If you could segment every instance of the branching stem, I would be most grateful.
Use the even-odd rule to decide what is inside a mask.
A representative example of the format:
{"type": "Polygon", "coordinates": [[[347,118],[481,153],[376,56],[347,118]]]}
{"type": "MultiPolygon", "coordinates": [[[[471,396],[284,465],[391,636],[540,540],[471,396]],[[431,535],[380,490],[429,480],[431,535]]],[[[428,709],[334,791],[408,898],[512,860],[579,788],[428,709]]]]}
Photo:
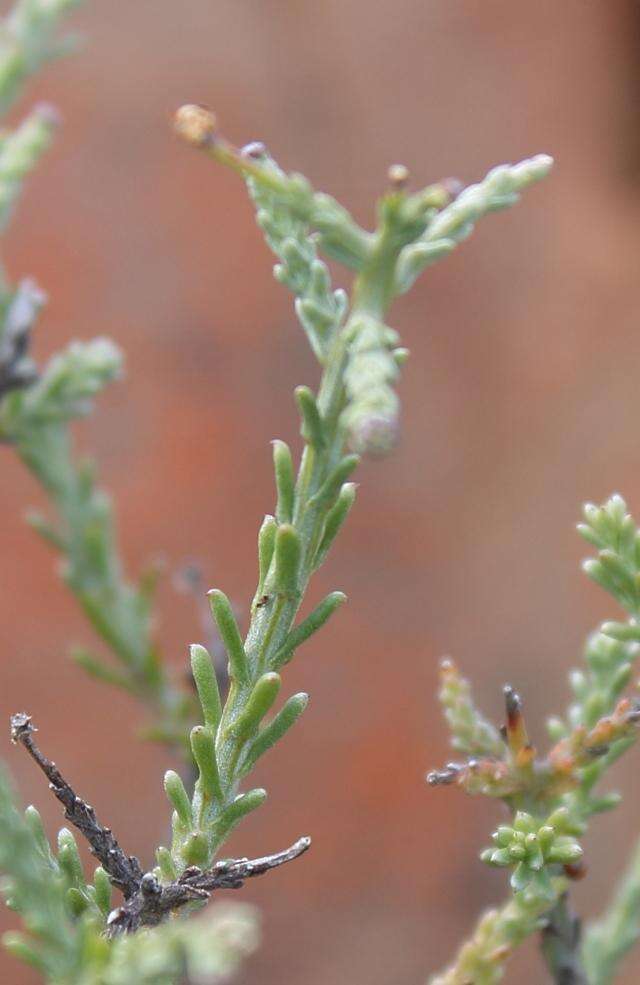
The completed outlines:
{"type": "Polygon", "coordinates": [[[188,905],[206,902],[214,891],[221,889],[240,889],[246,880],[262,874],[298,858],[307,851],[311,843],[310,837],[303,837],[287,849],[275,854],[251,860],[245,858],[220,861],[209,870],[203,871],[195,866],[187,868],[178,880],[167,885],[161,885],[152,873],[148,873],[143,878],[140,891],[133,899],[111,912],[108,922],[108,931],[111,937],[121,933],[130,933],[142,926],[153,926],[159,923],[169,914],[177,911],[188,905]]]}
{"type": "Polygon", "coordinates": [[[49,780],[51,790],[65,808],[65,818],[84,835],[92,852],[100,861],[112,884],[121,890],[125,898],[124,904],[112,911],[107,922],[109,936],[133,932],[143,926],[157,925],[167,916],[189,904],[206,902],[216,889],[240,888],[246,879],[255,877],[296,859],[307,851],[311,843],[310,837],[302,837],[285,851],[251,860],[246,858],[223,860],[206,871],[192,865],[185,869],[179,878],[166,884],[161,884],[153,872],[144,873],[137,859],[126,855],[109,829],[99,823],[94,809],[79,797],[57,768],[36,745],[33,734],[36,730],[29,715],[23,712],[11,716],[11,738],[14,743],[22,745],[49,780]]]}

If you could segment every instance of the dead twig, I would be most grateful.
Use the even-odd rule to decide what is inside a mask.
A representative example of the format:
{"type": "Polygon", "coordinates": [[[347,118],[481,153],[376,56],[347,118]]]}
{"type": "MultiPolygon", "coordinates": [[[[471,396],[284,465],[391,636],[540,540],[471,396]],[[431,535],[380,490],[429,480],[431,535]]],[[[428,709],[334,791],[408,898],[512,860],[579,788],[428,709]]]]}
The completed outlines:
{"type": "Polygon", "coordinates": [[[152,926],[161,922],[166,916],[190,903],[205,903],[214,891],[221,889],[236,889],[241,887],[246,879],[260,875],[295,859],[307,851],[311,843],[311,838],[303,837],[287,849],[275,854],[251,860],[246,858],[219,861],[211,870],[203,871],[194,866],[187,868],[177,881],[162,886],[153,873],[147,873],[142,880],[139,893],[123,905],[112,911],[108,919],[108,929],[111,936],[121,933],[130,933],[142,926],[152,926]]]}
{"type": "Polygon", "coordinates": [[[99,860],[114,885],[122,891],[126,899],[133,897],[139,890],[143,874],[139,861],[133,856],[127,856],[118,843],[110,829],[100,824],[93,808],[78,796],[53,763],[38,748],[32,736],[36,729],[29,715],[23,712],[11,716],[11,740],[24,747],[50,781],[50,789],[65,808],[65,818],[84,835],[90,846],[92,852],[99,860]]]}
{"type": "Polygon", "coordinates": [[[167,916],[188,904],[206,902],[215,890],[240,888],[246,879],[260,875],[299,857],[310,847],[311,839],[305,836],[284,851],[255,859],[237,859],[221,860],[208,871],[192,866],[184,870],[178,879],[162,885],[153,872],[144,873],[137,858],[125,854],[110,830],[99,823],[94,809],[79,797],[57,768],[39,749],[32,736],[36,729],[29,714],[22,712],[11,716],[11,737],[13,742],[23,746],[49,780],[51,790],[65,808],[65,818],[83,834],[113,884],[123,892],[125,903],[111,912],[106,923],[109,936],[136,931],[140,927],[157,925],[167,916]]]}

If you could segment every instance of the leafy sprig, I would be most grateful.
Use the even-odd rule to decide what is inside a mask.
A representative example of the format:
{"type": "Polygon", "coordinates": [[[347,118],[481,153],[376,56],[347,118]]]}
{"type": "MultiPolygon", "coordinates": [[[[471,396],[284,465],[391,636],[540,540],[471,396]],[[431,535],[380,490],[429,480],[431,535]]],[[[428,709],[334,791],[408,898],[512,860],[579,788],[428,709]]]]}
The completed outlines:
{"type": "MultiPolygon", "coordinates": [[[[258,221],[278,258],[275,275],[295,293],[297,314],[323,370],[318,392],[300,386],[295,393],[304,448],[296,468],[290,448],[282,441],[273,443],[277,506],[263,521],[258,536],[258,583],[244,640],[227,597],[218,589],[209,593],[212,614],[228,656],[230,689],[223,701],[211,657],[201,645],[191,647],[192,670],[204,724],[192,728],[187,742],[198,775],[192,792],[174,770],[167,773],[164,786],[174,811],[172,848],[157,850],[157,871],[144,873],[136,859],[123,853],[110,832],[33,743],[29,716],[16,716],[16,736],[48,776],[70,822],[83,832],[103,864],[91,883],[85,880],[73,835],[65,828],[56,854],[48,847],[37,816],[30,812],[22,828],[14,823],[15,843],[29,830],[23,851],[48,874],[61,927],[70,926],[69,947],[63,956],[76,970],[53,971],[35,943],[14,940],[13,949],[38,962],[52,980],[80,973],[108,985],[120,985],[135,970],[139,981],[169,982],[188,965],[194,938],[180,921],[158,929],[152,948],[137,930],[158,922],[180,908],[203,902],[215,888],[231,886],[301,855],[309,845],[306,838],[274,857],[213,863],[220,846],[237,823],[265,800],[263,789],[239,789],[260,758],[291,728],[306,706],[306,694],[291,695],[276,712],[281,689],[281,670],[300,646],[328,620],[345,598],[333,591],[300,621],[298,615],[313,573],[323,563],[355,500],[355,486],[349,480],[361,453],[380,454],[391,449],[398,431],[397,371],[407,354],[385,319],[391,303],[431,261],[450,252],[483,213],[514,203],[520,190],[547,173],[552,161],[544,156],[492,171],[482,183],[463,191],[446,181],[409,194],[405,169],[392,167],[373,233],[361,229],[345,209],[329,196],[315,191],[303,176],[284,173],[262,148],[251,145],[241,153],[221,137],[211,113],[188,106],[177,115],[178,130],[188,139],[243,175],[257,207],[258,221]],[[350,298],[332,286],[321,252],[355,272],[350,298]],[[125,904],[111,912],[107,881],[124,890],[125,904]]],[[[28,354],[30,335],[43,298],[29,282],[4,288],[0,332],[0,437],[12,446],[49,495],[57,516],[53,522],[36,517],[33,525],[64,559],[64,575],[96,630],[117,657],[116,667],[83,652],[78,659],[92,674],[130,691],[150,705],[163,739],[184,742],[187,723],[193,720],[193,700],[173,685],[158,654],[151,628],[152,581],[133,586],[123,577],[108,499],[96,486],[92,468],[75,460],[69,425],[89,410],[93,396],[119,372],[119,355],[109,342],[76,343],[53,359],[40,376],[28,354]]],[[[0,95],[13,96],[24,76],[55,51],[49,31],[70,0],[23,0],[5,26],[12,46],[0,79],[0,95]]],[[[24,178],[48,140],[51,119],[41,112],[0,144],[0,218],[7,218],[24,178]]],[[[28,922],[30,905],[25,878],[8,864],[14,876],[10,891],[28,922]]],[[[526,771],[530,760],[513,748],[511,766],[526,771]]],[[[487,725],[474,734],[490,745],[493,738],[487,725]]],[[[462,731],[464,714],[458,701],[458,723],[462,731]]]]}
{"type": "MultiPolygon", "coordinates": [[[[175,772],[168,773],[164,786],[174,809],[171,859],[177,871],[190,864],[209,865],[230,829],[266,799],[261,787],[239,793],[239,781],[250,772],[259,757],[292,726],[306,706],[306,694],[293,695],[273,718],[268,719],[281,689],[280,671],[299,645],[321,626],[344,600],[342,593],[332,592],[302,623],[294,623],[312,575],[324,559],[354,500],[355,488],[348,480],[359,459],[347,449],[376,453],[389,449],[395,434],[398,412],[395,390],[397,335],[384,325],[385,313],[397,292],[397,268],[405,247],[423,237],[452,199],[446,184],[438,184],[411,195],[397,180],[397,170],[390,175],[391,187],[378,204],[379,227],[372,234],[360,229],[345,209],[328,196],[314,191],[304,177],[286,174],[267,154],[263,146],[252,144],[240,152],[219,133],[214,115],[193,104],[179,110],[175,123],[180,136],[244,176],[257,209],[258,222],[279,260],[274,275],[296,295],[296,309],[323,370],[317,395],[302,387],[296,391],[304,448],[296,470],[290,449],[281,441],[273,443],[277,498],[276,515],[266,515],[258,535],[259,579],[245,642],[226,597],[219,589],[210,593],[213,616],[228,652],[230,689],[224,708],[216,692],[214,668],[201,647],[192,648],[192,667],[203,709],[204,724],[191,731],[191,745],[199,776],[191,797],[175,772]],[[317,256],[318,248],[356,270],[348,308],[345,294],[332,291],[326,266],[317,256]]],[[[479,202],[497,201],[493,176],[487,189],[480,185],[463,209],[468,224],[482,212],[479,202]]],[[[549,159],[516,167],[518,188],[526,171],[531,181],[549,171],[549,159]]],[[[446,228],[458,232],[462,221],[455,211],[446,219],[446,228]]],[[[511,180],[511,169],[502,169],[502,194],[511,180]]]]}
{"type": "MultiPolygon", "coordinates": [[[[640,532],[621,497],[615,494],[601,508],[587,503],[579,532],[597,551],[596,557],[584,561],[583,570],[610,593],[629,615],[626,621],[605,622],[586,642],[584,669],[572,671],[569,679],[574,698],[564,718],[554,717],[547,724],[554,744],[545,757],[539,757],[527,734],[520,700],[510,688],[506,689],[507,718],[502,752],[496,751],[495,733],[472,702],[469,686],[450,663],[445,664],[441,697],[455,746],[472,758],[428,774],[431,784],[457,784],[470,793],[479,793],[503,799],[513,814],[512,824],[500,826],[494,836],[496,847],[481,854],[484,861],[494,865],[516,866],[510,880],[517,899],[502,911],[495,911],[488,923],[481,920],[470,949],[463,947],[452,967],[437,982],[463,982],[468,960],[480,961],[488,983],[501,980],[505,960],[515,944],[542,927],[539,919],[546,911],[551,922],[564,917],[563,896],[569,886],[567,879],[582,875],[581,848],[574,839],[594,815],[615,807],[621,801],[617,792],[601,792],[596,787],[609,767],[637,741],[640,718],[640,702],[624,693],[632,680],[640,642],[640,532]],[[506,938],[502,915],[507,912],[521,924],[510,942],[506,938]],[[520,897],[523,891],[531,896],[523,909],[520,897]],[[531,920],[531,906],[538,916],[531,920]],[[559,817],[562,830],[554,823],[559,817]]],[[[582,951],[576,935],[570,953],[544,943],[543,951],[553,973],[559,976],[564,959],[591,985],[611,983],[620,960],[640,935],[640,872],[635,855],[608,912],[592,927],[586,929],[582,951]]]]}

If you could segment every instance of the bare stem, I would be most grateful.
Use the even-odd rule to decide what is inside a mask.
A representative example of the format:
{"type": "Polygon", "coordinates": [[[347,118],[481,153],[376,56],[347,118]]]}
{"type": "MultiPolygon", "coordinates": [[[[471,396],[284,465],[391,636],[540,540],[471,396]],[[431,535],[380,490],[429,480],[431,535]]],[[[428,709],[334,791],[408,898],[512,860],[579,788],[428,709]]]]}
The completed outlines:
{"type": "Polygon", "coordinates": [[[78,796],[54,764],[38,748],[32,736],[36,729],[29,715],[21,711],[11,717],[11,738],[14,743],[22,745],[50,781],[50,789],[65,808],[65,818],[81,832],[90,845],[92,853],[97,857],[114,885],[122,891],[126,899],[134,895],[139,889],[143,873],[137,858],[126,855],[109,829],[98,822],[95,810],[78,796]]]}
{"type": "Polygon", "coordinates": [[[177,881],[162,886],[153,873],[147,873],[143,878],[139,893],[109,915],[108,928],[110,936],[133,932],[142,926],[152,926],[159,923],[168,915],[189,904],[206,902],[215,890],[222,889],[236,889],[242,887],[246,879],[255,877],[296,859],[307,851],[311,843],[310,837],[303,837],[287,849],[281,852],[251,860],[247,858],[222,860],[205,872],[194,866],[187,868],[177,881]]]}

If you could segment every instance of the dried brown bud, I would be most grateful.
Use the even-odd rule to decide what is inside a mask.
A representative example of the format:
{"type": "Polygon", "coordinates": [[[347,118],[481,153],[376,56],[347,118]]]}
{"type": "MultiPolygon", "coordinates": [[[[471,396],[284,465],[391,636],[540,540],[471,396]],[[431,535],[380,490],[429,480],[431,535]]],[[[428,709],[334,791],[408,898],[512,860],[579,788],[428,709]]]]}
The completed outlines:
{"type": "Polygon", "coordinates": [[[523,750],[530,745],[524,721],[522,710],[522,702],[519,696],[510,685],[506,685],[503,690],[506,709],[506,735],[507,743],[512,755],[517,756],[523,750]]]}
{"type": "Polygon", "coordinates": [[[195,146],[202,147],[210,143],[217,130],[217,122],[215,114],[204,106],[193,104],[187,104],[179,108],[175,115],[174,126],[177,133],[184,139],[195,146]]]}
{"type": "Polygon", "coordinates": [[[520,749],[516,755],[515,760],[517,767],[521,769],[524,769],[533,765],[536,757],[536,750],[534,746],[530,744],[526,744],[520,749]]]}
{"type": "Polygon", "coordinates": [[[587,867],[580,859],[578,862],[565,864],[563,867],[564,874],[570,879],[576,881],[583,879],[587,874],[587,867]]]}

